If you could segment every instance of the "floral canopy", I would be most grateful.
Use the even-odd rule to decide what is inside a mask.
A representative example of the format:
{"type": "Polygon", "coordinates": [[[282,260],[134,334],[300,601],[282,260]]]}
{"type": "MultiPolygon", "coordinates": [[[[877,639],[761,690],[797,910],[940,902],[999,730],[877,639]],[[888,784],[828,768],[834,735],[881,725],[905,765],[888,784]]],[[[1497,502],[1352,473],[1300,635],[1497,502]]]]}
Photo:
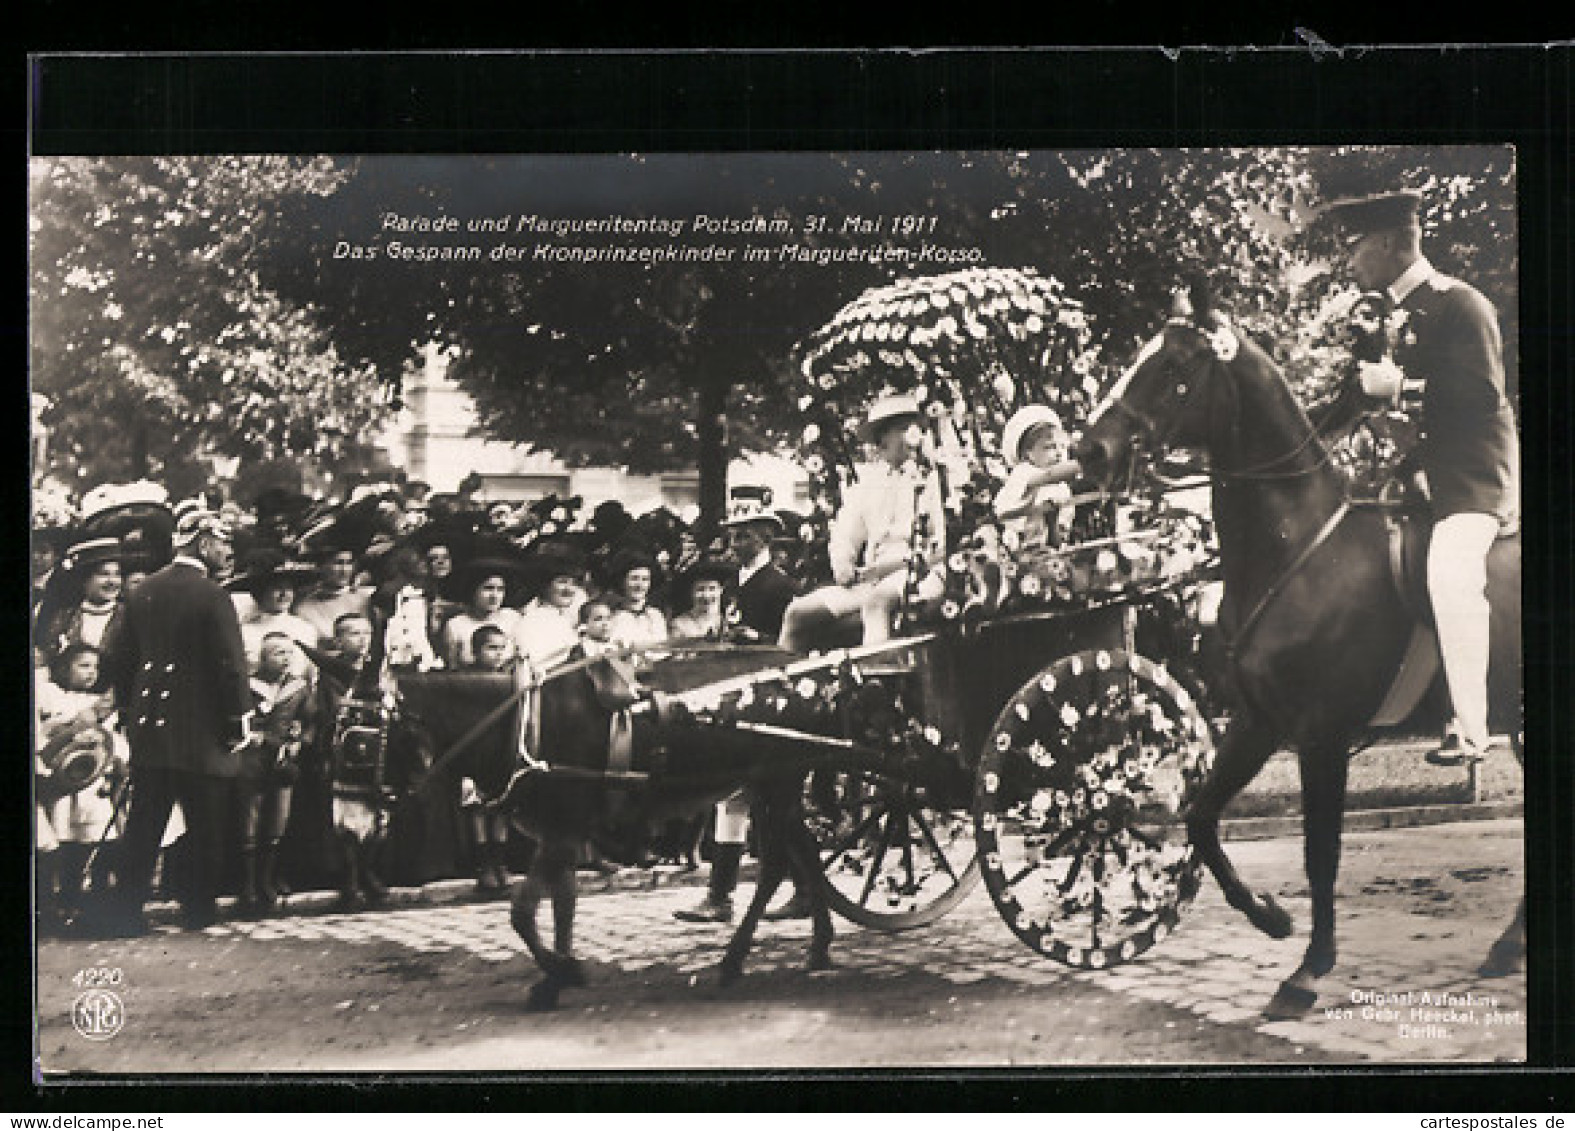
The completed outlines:
{"type": "Polygon", "coordinates": [[[842,468],[844,481],[860,450],[855,431],[869,404],[882,394],[903,393],[915,396],[936,422],[942,451],[997,479],[1005,473],[1000,461],[1000,436],[1012,412],[1033,402],[1055,407],[1067,428],[1078,429],[1098,393],[1097,357],[1086,313],[1058,280],[1027,269],[979,268],[933,276],[913,277],[863,292],[800,345],[799,406],[811,420],[804,434],[806,462],[819,493],[835,498],[840,485],[833,469],[842,468]]]}

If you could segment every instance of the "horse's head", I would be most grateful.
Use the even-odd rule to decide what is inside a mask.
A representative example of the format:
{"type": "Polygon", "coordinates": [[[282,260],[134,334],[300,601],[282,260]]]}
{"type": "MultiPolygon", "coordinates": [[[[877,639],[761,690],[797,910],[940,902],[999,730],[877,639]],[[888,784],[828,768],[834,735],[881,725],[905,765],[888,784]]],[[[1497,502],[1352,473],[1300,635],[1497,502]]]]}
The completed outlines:
{"type": "Polygon", "coordinates": [[[1140,451],[1156,456],[1174,447],[1206,446],[1219,400],[1220,375],[1234,361],[1243,343],[1224,316],[1210,308],[1198,287],[1190,295],[1178,291],[1171,316],[1162,331],[1145,345],[1134,362],[1091,415],[1089,424],[1073,453],[1089,477],[1108,487],[1140,451]]]}

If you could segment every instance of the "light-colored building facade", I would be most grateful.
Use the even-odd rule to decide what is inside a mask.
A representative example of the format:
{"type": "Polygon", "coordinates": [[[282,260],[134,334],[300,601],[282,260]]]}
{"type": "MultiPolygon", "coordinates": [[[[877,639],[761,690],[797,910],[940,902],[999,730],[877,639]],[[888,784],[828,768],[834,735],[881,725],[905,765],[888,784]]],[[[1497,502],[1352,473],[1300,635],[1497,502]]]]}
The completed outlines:
{"type": "MultiPolygon", "coordinates": [[[[681,513],[698,506],[699,472],[690,470],[642,476],[612,467],[570,468],[549,452],[534,450],[528,445],[488,440],[479,434],[476,411],[470,397],[448,375],[449,357],[436,345],[426,347],[421,365],[405,376],[404,407],[379,440],[393,466],[405,469],[409,479],[428,482],[436,492],[453,492],[473,471],[482,480],[478,500],[530,501],[549,494],[582,497],[586,513],[602,500],[617,500],[636,515],[663,505],[681,513]]],[[[729,467],[729,486],[765,486],[771,488],[775,506],[802,509],[808,504],[807,474],[793,460],[773,455],[736,458],[729,467]]]]}

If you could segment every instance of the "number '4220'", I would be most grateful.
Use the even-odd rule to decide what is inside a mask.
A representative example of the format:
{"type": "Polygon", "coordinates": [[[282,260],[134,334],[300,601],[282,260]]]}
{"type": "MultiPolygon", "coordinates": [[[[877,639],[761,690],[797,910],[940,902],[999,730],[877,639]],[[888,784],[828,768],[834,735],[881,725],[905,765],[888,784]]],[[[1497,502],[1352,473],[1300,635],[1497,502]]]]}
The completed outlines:
{"type": "Polygon", "coordinates": [[[91,967],[78,970],[70,981],[78,988],[99,988],[121,985],[124,981],[122,968],[98,967],[91,967]]]}

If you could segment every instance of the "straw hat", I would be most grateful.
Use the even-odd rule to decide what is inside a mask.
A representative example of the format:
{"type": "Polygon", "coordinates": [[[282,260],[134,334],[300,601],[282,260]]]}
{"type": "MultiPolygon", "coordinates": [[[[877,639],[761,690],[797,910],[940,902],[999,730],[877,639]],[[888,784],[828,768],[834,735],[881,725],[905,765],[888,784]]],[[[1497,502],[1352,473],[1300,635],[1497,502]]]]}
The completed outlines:
{"type": "Polygon", "coordinates": [[[894,420],[909,417],[922,422],[924,415],[917,399],[908,393],[882,397],[876,400],[869,410],[866,419],[858,428],[858,437],[868,443],[874,443],[883,426],[894,420]]]}
{"type": "Polygon", "coordinates": [[[1050,425],[1059,432],[1065,432],[1060,418],[1048,405],[1029,405],[1017,411],[1009,420],[1002,434],[1002,453],[1008,464],[1015,465],[1023,460],[1022,445],[1031,430],[1042,425],[1050,425]]]}

